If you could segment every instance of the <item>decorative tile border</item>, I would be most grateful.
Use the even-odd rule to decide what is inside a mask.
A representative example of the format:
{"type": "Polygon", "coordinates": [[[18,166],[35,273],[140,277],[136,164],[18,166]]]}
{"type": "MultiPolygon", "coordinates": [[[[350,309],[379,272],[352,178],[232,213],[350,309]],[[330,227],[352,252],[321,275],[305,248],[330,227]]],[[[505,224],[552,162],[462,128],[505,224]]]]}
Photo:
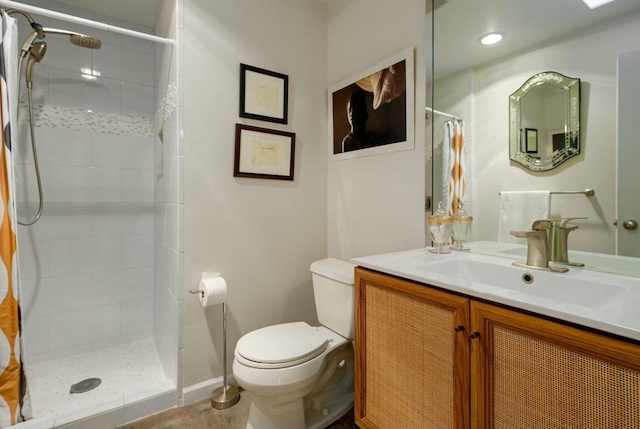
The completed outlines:
{"type": "MultiPolygon", "coordinates": [[[[98,133],[110,135],[127,135],[147,137],[154,137],[161,134],[164,124],[177,107],[177,85],[175,81],[168,86],[166,95],[160,103],[153,119],[140,116],[133,116],[116,113],[98,112],[60,106],[42,105],[34,105],[34,117],[36,127],[44,127],[65,129],[74,131],[98,133]]],[[[19,123],[20,126],[28,126],[28,107],[27,103],[21,103],[19,123]]]]}
{"type": "Polygon", "coordinates": [[[159,135],[161,134],[164,124],[171,115],[176,108],[177,104],[177,85],[175,81],[168,86],[166,95],[160,103],[155,115],[154,124],[154,129],[156,134],[159,135]]]}
{"type": "MultiPolygon", "coordinates": [[[[146,137],[154,137],[153,126],[153,119],[139,116],[133,116],[116,113],[97,112],[59,106],[41,105],[34,105],[34,112],[35,126],[40,127],[58,128],[76,131],[98,133],[112,135],[128,135],[146,137]]],[[[26,103],[22,103],[20,107],[20,113],[19,126],[28,126],[28,107],[26,103]]]]}

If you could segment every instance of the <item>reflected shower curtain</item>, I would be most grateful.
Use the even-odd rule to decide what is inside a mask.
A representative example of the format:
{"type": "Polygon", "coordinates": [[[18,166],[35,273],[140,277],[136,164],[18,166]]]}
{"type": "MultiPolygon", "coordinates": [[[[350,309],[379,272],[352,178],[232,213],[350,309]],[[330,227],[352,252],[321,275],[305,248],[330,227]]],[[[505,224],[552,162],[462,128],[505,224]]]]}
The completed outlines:
{"type": "Polygon", "coordinates": [[[465,175],[466,171],[464,151],[464,124],[462,120],[452,119],[445,123],[444,143],[447,150],[442,151],[449,153],[445,157],[447,160],[448,168],[443,169],[443,173],[447,176],[443,178],[443,187],[446,187],[447,197],[447,203],[446,208],[450,217],[457,211],[459,201],[464,200],[466,189],[466,182],[465,175]]]}
{"type": "Polygon", "coordinates": [[[15,20],[2,12],[1,21],[0,58],[0,117],[2,121],[2,149],[0,153],[0,331],[0,428],[5,428],[30,418],[31,414],[27,391],[25,374],[22,362],[23,347],[19,298],[19,284],[17,246],[17,216],[15,202],[15,185],[12,153],[11,126],[17,118],[17,91],[19,79],[17,75],[18,50],[17,39],[18,34],[15,20]]]}

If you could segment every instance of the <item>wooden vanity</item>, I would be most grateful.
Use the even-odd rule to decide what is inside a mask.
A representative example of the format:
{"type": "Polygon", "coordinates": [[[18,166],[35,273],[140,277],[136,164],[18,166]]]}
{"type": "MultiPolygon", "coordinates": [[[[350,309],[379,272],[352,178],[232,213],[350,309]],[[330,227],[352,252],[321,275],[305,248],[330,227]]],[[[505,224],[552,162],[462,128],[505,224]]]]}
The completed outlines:
{"type": "Polygon", "coordinates": [[[472,296],[364,268],[358,266],[355,277],[356,308],[355,365],[356,376],[355,415],[356,423],[361,429],[502,428],[510,429],[597,428],[640,428],[640,342],[525,311],[472,296]]]}

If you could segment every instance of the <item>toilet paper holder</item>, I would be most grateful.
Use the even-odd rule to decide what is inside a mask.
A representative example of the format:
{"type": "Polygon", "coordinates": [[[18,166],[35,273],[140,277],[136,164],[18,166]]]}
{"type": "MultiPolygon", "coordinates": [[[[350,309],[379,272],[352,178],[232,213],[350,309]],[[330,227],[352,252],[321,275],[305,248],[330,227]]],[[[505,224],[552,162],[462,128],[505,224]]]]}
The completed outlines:
{"type": "MultiPolygon", "coordinates": [[[[239,402],[240,398],[240,393],[238,387],[227,385],[227,334],[227,325],[226,321],[227,317],[226,299],[222,301],[223,317],[223,381],[222,386],[214,390],[211,394],[210,401],[212,408],[222,410],[229,408],[239,402]]],[[[203,272],[202,274],[201,281],[212,278],[221,277],[221,273],[213,273],[203,272]]],[[[205,290],[196,289],[198,290],[189,290],[190,293],[194,295],[200,295],[203,299],[205,295],[205,290]]]]}
{"type": "MultiPolygon", "coordinates": [[[[203,280],[211,278],[220,277],[222,273],[213,272],[215,273],[203,272],[201,278],[201,280],[203,280]]],[[[204,295],[204,291],[197,289],[190,289],[189,292],[190,294],[199,295],[204,295]]]]}

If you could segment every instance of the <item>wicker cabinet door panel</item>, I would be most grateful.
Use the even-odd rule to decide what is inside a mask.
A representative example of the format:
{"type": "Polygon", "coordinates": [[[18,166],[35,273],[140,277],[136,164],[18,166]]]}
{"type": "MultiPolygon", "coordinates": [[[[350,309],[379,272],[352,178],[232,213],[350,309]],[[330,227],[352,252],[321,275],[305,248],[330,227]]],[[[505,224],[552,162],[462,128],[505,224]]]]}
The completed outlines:
{"type": "Polygon", "coordinates": [[[640,347],[590,332],[502,309],[478,313],[476,303],[472,303],[472,321],[478,323],[482,347],[473,348],[474,363],[480,355],[484,361],[473,368],[483,371],[484,396],[478,405],[483,407],[484,418],[473,426],[479,428],[529,429],[584,428],[594,429],[640,428],[640,347]]]}
{"type": "Polygon", "coordinates": [[[465,363],[467,369],[462,371],[467,379],[464,387],[455,379],[461,375],[457,368],[456,353],[459,334],[454,329],[459,318],[458,310],[373,281],[363,281],[361,285],[361,292],[365,297],[358,320],[356,350],[362,343],[357,340],[366,339],[358,353],[356,376],[358,380],[356,385],[364,391],[355,393],[361,400],[356,406],[356,417],[362,417],[358,424],[363,428],[391,429],[436,428],[440,429],[468,427],[468,412],[460,412],[461,408],[468,410],[468,394],[460,395],[459,389],[468,389],[468,356],[465,363]]]}

